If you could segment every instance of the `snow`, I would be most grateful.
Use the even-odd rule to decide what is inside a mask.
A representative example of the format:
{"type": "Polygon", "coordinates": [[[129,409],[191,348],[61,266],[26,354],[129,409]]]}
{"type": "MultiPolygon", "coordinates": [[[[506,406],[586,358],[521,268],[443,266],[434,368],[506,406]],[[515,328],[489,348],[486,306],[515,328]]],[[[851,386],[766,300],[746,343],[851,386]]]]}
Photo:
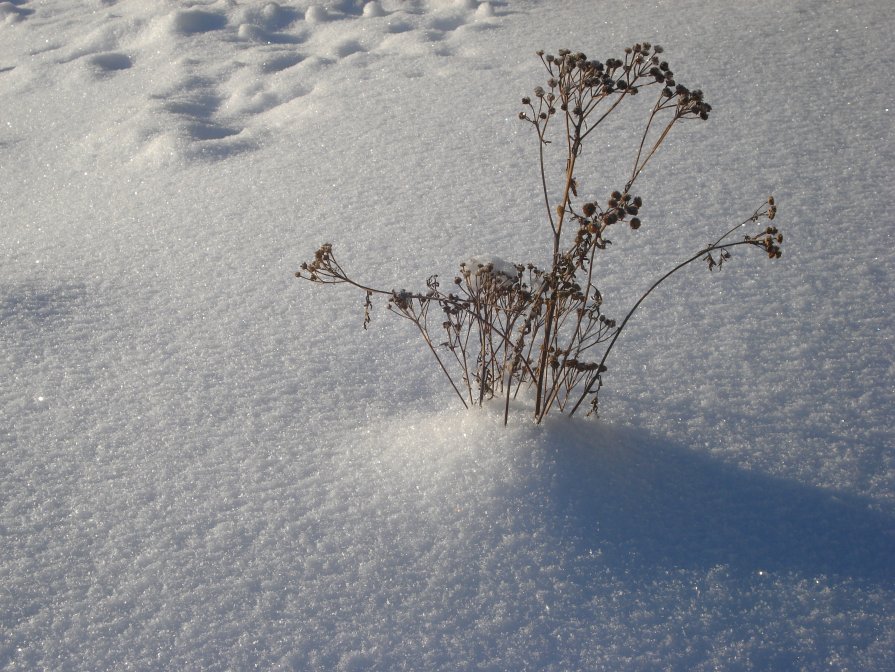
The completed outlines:
{"type": "Polygon", "coordinates": [[[479,285],[478,273],[485,272],[491,276],[498,286],[510,286],[521,276],[519,270],[515,264],[506,260],[499,256],[490,254],[476,254],[468,257],[458,265],[458,276],[468,274],[468,278],[465,283],[469,288],[475,290],[479,285]]]}
{"type": "MultiPolygon", "coordinates": [[[[317,2],[127,0],[17,0],[0,9],[0,669],[304,669],[885,670],[895,651],[895,365],[893,361],[893,60],[890,3],[675,2],[637,3],[417,0],[317,2]],[[641,230],[618,232],[601,263],[605,313],[617,319],[656,276],[775,196],[785,240],[782,261],[738,252],[719,274],[695,268],[676,276],[627,327],[608,363],[599,421],[552,419],[537,428],[518,407],[506,428],[498,409],[463,410],[412,328],[375,303],[370,330],[362,331],[362,295],[300,282],[292,275],[322,242],[331,242],[345,267],[377,286],[420,288],[432,272],[451,278],[472,251],[543,266],[547,240],[533,137],[515,115],[544,74],[533,51],[575,48],[605,60],[639,39],[661,44],[679,80],[707,92],[713,118],[674,133],[638,182],[644,201],[641,230]]],[[[601,195],[617,187],[626,167],[606,158],[627,146],[622,123],[585,153],[581,187],[601,195]]]]}

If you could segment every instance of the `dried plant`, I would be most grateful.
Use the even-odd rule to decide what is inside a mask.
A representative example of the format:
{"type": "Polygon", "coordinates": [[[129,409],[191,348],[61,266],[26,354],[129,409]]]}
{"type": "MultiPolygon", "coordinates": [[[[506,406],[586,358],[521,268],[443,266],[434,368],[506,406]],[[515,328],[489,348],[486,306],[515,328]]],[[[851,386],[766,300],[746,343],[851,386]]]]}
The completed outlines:
{"type": "Polygon", "coordinates": [[[323,245],[295,275],[320,284],[349,284],[364,292],[364,329],[370,323],[373,295],[388,296],[388,309],[416,326],[440,368],[465,406],[478,405],[496,397],[503,399],[506,423],[510,401],[523,391],[533,391],[533,417],[538,424],[553,410],[573,416],[584,402],[591,413],[596,413],[606,362],[624,328],[646,298],[672,274],[694,262],[703,260],[710,270],[719,269],[731,258],[731,249],[740,246],[758,247],[772,259],[780,258],[783,235],[770,224],[750,235],[736,236],[744,225],[775,219],[776,206],[772,196],[743,221],[654,281],[619,322],[602,313],[603,298],[595,280],[595,257],[611,243],[606,234],[625,223],[633,230],[640,229],[643,199],[632,191],[636,181],[679,122],[708,119],[711,108],[700,90],[691,90],[676,82],[673,72],[662,58],[662,47],[644,42],[625,49],[624,59],[590,60],[583,54],[561,49],[556,56],[537,52],[548,76],[545,84],[523,99],[519,119],[530,125],[537,139],[541,187],[549,230],[550,264],[544,270],[531,264],[512,264],[497,258],[473,258],[461,264],[454,281],[444,288],[435,274],[429,278],[422,293],[371,287],[352,278],[337,261],[330,244],[323,245]],[[576,173],[586,140],[624,103],[651,90],[658,90],[635,148],[625,184],[602,199],[579,196],[586,193],[576,173]],[[566,160],[556,192],[551,189],[545,154],[554,146],[560,146],[566,160]]]}

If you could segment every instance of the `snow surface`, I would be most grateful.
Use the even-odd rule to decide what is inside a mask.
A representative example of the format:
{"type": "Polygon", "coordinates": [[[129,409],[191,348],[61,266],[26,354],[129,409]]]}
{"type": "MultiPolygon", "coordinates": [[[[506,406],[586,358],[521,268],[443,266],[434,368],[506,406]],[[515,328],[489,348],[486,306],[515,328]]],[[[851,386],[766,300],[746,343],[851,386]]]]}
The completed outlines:
{"type": "MultiPolygon", "coordinates": [[[[0,8],[0,668],[38,670],[206,669],[885,670],[895,655],[895,370],[893,342],[895,18],[885,0],[580,2],[412,0],[363,3],[135,0],[12,0],[0,8]],[[456,274],[455,262],[479,250],[540,264],[546,245],[533,138],[517,117],[519,99],[544,79],[533,51],[569,47],[605,60],[639,39],[661,44],[680,81],[703,89],[714,108],[709,122],[680,128],[641,178],[643,228],[618,234],[602,259],[606,314],[617,317],[658,274],[775,194],[786,239],[780,263],[740,252],[719,274],[693,268],[646,305],[610,359],[599,422],[556,419],[536,428],[519,411],[508,429],[491,409],[463,412],[410,327],[376,307],[370,331],[362,332],[362,296],[298,282],[291,274],[322,242],[332,242],[345,266],[385,287],[421,287],[430,273],[456,274]]],[[[585,188],[599,195],[618,187],[624,126],[591,145],[585,188]]]]}

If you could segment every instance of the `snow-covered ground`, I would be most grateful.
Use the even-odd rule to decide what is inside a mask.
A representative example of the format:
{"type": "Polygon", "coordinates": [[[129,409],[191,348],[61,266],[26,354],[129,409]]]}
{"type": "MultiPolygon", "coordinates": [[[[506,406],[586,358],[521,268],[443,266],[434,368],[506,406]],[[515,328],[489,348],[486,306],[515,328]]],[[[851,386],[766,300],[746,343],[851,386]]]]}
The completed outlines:
{"type": "MultiPolygon", "coordinates": [[[[895,654],[895,371],[893,339],[895,21],[887,0],[578,2],[439,0],[382,0],[378,3],[226,0],[11,0],[0,7],[0,668],[36,670],[208,669],[383,670],[887,670],[895,654]],[[569,47],[605,60],[639,39],[661,44],[680,82],[703,89],[714,109],[710,121],[679,128],[640,180],[644,226],[615,236],[602,261],[607,314],[618,316],[656,276],[774,194],[786,239],[781,262],[742,252],[718,274],[695,268],[671,281],[622,337],[603,390],[600,421],[552,419],[539,428],[520,415],[505,429],[493,409],[463,412],[411,328],[376,306],[370,331],[362,332],[362,296],[297,281],[292,274],[322,242],[332,242],[346,266],[385,287],[421,287],[430,273],[454,274],[459,261],[484,252],[515,261],[542,261],[546,242],[532,131],[518,120],[519,100],[545,79],[534,50],[569,47]]],[[[617,137],[603,135],[585,154],[595,195],[618,187],[617,137]]]]}

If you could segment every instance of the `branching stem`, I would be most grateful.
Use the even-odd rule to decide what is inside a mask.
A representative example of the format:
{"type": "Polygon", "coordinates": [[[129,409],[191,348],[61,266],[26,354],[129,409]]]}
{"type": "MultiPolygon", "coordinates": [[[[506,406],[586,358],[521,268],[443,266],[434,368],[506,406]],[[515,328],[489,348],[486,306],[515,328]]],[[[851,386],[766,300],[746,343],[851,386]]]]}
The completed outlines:
{"type": "MultiPolygon", "coordinates": [[[[536,87],[532,98],[524,97],[519,118],[532,125],[537,139],[541,189],[550,234],[548,266],[542,270],[531,264],[512,266],[501,260],[463,263],[449,293],[440,287],[438,276],[429,277],[426,294],[372,287],[349,276],[336,259],[329,244],[323,245],[296,275],[319,284],[348,284],[364,293],[364,329],[372,319],[372,296],[387,296],[391,312],[413,323],[466,409],[498,397],[504,403],[504,423],[508,423],[510,402],[524,389],[534,388],[533,420],[539,424],[553,410],[573,416],[588,397],[595,412],[607,362],[622,332],[647,298],[675,273],[699,259],[706,261],[710,270],[721,267],[730,257],[730,248],[746,245],[760,248],[772,259],[781,257],[782,234],[774,227],[736,241],[729,238],[745,224],[774,219],[777,208],[772,197],[745,220],[654,281],[618,323],[602,314],[603,299],[596,282],[597,254],[610,246],[608,235],[626,221],[634,231],[640,227],[641,198],[631,193],[632,187],[657,154],[679,120],[707,119],[712,106],[704,102],[702,92],[677,84],[668,65],[660,58],[661,48],[644,42],[625,50],[624,59],[589,60],[582,54],[561,50],[558,56],[538,54],[549,76],[545,87],[536,87]],[[631,164],[624,162],[624,188],[600,200],[585,197],[585,187],[576,170],[583,164],[585,142],[624,101],[634,100],[645,87],[664,86],[658,98],[650,106],[631,164]],[[552,146],[565,152],[558,202],[551,205],[551,186],[547,169],[547,149],[552,146]],[[438,344],[433,338],[439,323],[446,339],[438,344]],[[441,348],[449,349],[451,357],[442,357],[441,348]],[[464,394],[456,377],[463,379],[464,394]]],[[[599,156],[595,166],[605,169],[619,164],[608,152],[599,156]]]]}

